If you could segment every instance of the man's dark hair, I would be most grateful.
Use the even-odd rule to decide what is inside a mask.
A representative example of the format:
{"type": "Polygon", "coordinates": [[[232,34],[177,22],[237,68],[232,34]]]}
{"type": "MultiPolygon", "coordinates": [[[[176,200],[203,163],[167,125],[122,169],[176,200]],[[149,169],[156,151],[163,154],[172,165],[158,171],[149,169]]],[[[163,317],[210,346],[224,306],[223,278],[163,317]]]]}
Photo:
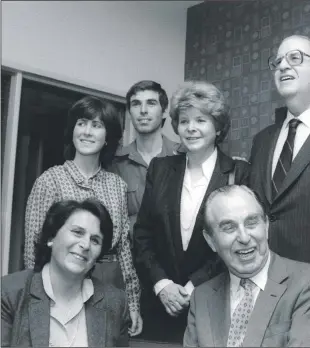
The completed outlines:
{"type": "Polygon", "coordinates": [[[165,112],[168,106],[168,98],[166,92],[161,86],[159,83],[149,80],[144,80],[136,83],[130,88],[126,95],[126,102],[128,110],[130,110],[130,103],[131,97],[141,91],[149,90],[157,92],[159,95],[159,100],[162,110],[163,114],[165,112]]]}

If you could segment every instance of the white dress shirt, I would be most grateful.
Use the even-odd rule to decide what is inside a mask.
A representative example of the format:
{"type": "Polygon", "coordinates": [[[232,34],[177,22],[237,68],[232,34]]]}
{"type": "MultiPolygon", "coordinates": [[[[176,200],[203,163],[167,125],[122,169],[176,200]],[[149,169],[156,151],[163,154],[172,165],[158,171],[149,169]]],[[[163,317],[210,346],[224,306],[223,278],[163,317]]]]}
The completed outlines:
{"type": "MultiPolygon", "coordinates": [[[[304,143],[310,134],[310,108],[302,113],[298,118],[302,123],[300,123],[296,130],[296,135],[294,143],[293,156],[293,161],[296,156],[304,143]]],[[[282,126],[276,145],[273,157],[272,168],[272,178],[274,173],[284,145],[288,135],[289,126],[288,124],[290,120],[295,118],[288,110],[287,116],[282,126]]]]}
{"type": "MultiPolygon", "coordinates": [[[[188,157],[186,160],[186,165],[181,196],[180,217],[181,234],[183,250],[186,251],[188,247],[196,221],[196,218],[214,170],[217,158],[217,150],[216,148],[206,161],[201,164],[203,176],[199,181],[195,182],[192,180],[188,166],[188,157]]],[[[166,286],[174,281],[167,279],[163,279],[155,284],[154,289],[156,295],[166,286]]],[[[185,286],[186,291],[190,295],[195,288],[190,280],[185,286]]]]}
{"type": "MultiPolygon", "coordinates": [[[[232,316],[239,303],[240,303],[244,295],[245,290],[240,284],[240,280],[242,279],[238,277],[231,273],[230,274],[230,298],[231,316],[232,316]]],[[[260,292],[260,291],[264,291],[268,278],[268,273],[270,262],[270,251],[268,257],[268,258],[266,263],[261,271],[256,275],[249,279],[257,286],[253,290],[253,308],[260,292]]]]}
{"type": "Polygon", "coordinates": [[[94,287],[91,279],[84,279],[82,287],[82,296],[75,299],[67,308],[57,305],[51,282],[50,275],[49,263],[43,267],[42,274],[43,286],[46,293],[50,299],[50,322],[49,345],[51,347],[88,347],[88,339],[84,303],[94,294],[94,287]]]}

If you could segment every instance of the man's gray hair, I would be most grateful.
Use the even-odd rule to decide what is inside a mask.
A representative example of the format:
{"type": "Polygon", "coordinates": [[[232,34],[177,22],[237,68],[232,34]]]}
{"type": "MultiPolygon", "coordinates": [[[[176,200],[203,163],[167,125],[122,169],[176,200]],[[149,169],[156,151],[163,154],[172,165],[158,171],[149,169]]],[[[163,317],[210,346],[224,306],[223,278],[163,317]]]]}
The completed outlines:
{"type": "Polygon", "coordinates": [[[309,37],[305,35],[294,34],[287,37],[284,37],[282,41],[281,42],[281,43],[287,40],[288,39],[295,38],[293,37],[303,39],[307,41],[308,41],[308,42],[310,46],[310,37],[309,37]]]}
{"type": "Polygon", "coordinates": [[[242,190],[246,192],[251,196],[252,196],[262,209],[263,213],[263,217],[266,222],[267,216],[266,207],[256,192],[244,185],[228,185],[217,189],[212,192],[208,197],[205,204],[204,211],[204,216],[205,232],[209,234],[210,236],[213,233],[211,223],[210,224],[209,212],[211,204],[215,197],[216,197],[221,194],[228,195],[232,192],[238,190],[242,190]]]}

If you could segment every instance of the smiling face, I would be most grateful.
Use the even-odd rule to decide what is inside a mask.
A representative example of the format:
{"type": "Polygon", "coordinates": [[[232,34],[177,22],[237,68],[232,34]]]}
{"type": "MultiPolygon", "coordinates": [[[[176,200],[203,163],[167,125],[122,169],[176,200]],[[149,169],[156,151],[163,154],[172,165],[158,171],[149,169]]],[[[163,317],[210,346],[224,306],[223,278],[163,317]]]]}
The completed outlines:
{"type": "Polygon", "coordinates": [[[88,271],[92,268],[100,254],[102,248],[103,236],[100,230],[100,221],[96,216],[85,210],[81,210],[74,212],[60,229],[52,240],[51,266],[61,270],[64,274],[77,276],[84,278],[88,271]]]}
{"type": "Polygon", "coordinates": [[[213,251],[217,252],[226,265],[233,274],[241,278],[246,278],[255,276],[264,266],[267,261],[269,252],[268,240],[268,220],[264,220],[263,210],[254,198],[242,188],[238,188],[227,194],[221,193],[214,197],[210,204],[207,212],[212,230],[212,234],[203,233],[206,239],[213,251]]]}
{"type": "Polygon", "coordinates": [[[131,118],[133,125],[137,132],[143,134],[147,134],[155,132],[161,128],[163,113],[161,105],[159,99],[159,93],[151,90],[145,90],[138,92],[130,98],[130,112],[131,118]]]}
{"type": "MultiPolygon", "coordinates": [[[[310,87],[310,57],[304,56],[302,64],[294,66],[290,65],[284,57],[282,60],[278,68],[274,74],[275,84],[280,95],[287,99],[291,98],[296,96],[309,103],[310,87]]],[[[294,50],[299,50],[309,55],[310,55],[310,41],[306,39],[296,36],[291,36],[283,41],[278,50],[277,57],[281,57],[285,56],[287,52],[294,50]]]]}
{"type": "Polygon", "coordinates": [[[73,133],[73,143],[76,150],[76,154],[85,156],[90,155],[98,155],[103,147],[105,143],[106,137],[106,130],[105,126],[98,116],[92,120],[86,119],[78,119],[74,128],[73,133]]]}
{"type": "Polygon", "coordinates": [[[191,153],[200,153],[202,156],[209,152],[213,151],[215,144],[216,132],[213,121],[211,117],[203,114],[197,109],[192,107],[185,110],[181,110],[179,115],[178,126],[178,133],[180,137],[181,142],[187,149],[191,153]]]}

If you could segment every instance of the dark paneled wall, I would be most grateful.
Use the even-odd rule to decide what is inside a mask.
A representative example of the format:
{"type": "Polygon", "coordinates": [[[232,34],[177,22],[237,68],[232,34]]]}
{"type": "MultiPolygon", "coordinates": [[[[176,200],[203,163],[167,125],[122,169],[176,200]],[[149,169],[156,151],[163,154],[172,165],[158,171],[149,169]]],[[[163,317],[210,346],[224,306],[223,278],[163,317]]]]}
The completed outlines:
{"type": "Polygon", "coordinates": [[[295,33],[310,36],[310,1],[300,0],[273,0],[219,1],[208,1],[188,9],[187,23],[185,80],[206,80],[213,83],[223,91],[231,107],[231,128],[228,136],[223,146],[224,150],[232,155],[249,156],[253,135],[270,124],[274,122],[274,110],[283,104],[274,86],[272,73],[268,69],[268,57],[276,52],[282,38],[295,33]]]}

